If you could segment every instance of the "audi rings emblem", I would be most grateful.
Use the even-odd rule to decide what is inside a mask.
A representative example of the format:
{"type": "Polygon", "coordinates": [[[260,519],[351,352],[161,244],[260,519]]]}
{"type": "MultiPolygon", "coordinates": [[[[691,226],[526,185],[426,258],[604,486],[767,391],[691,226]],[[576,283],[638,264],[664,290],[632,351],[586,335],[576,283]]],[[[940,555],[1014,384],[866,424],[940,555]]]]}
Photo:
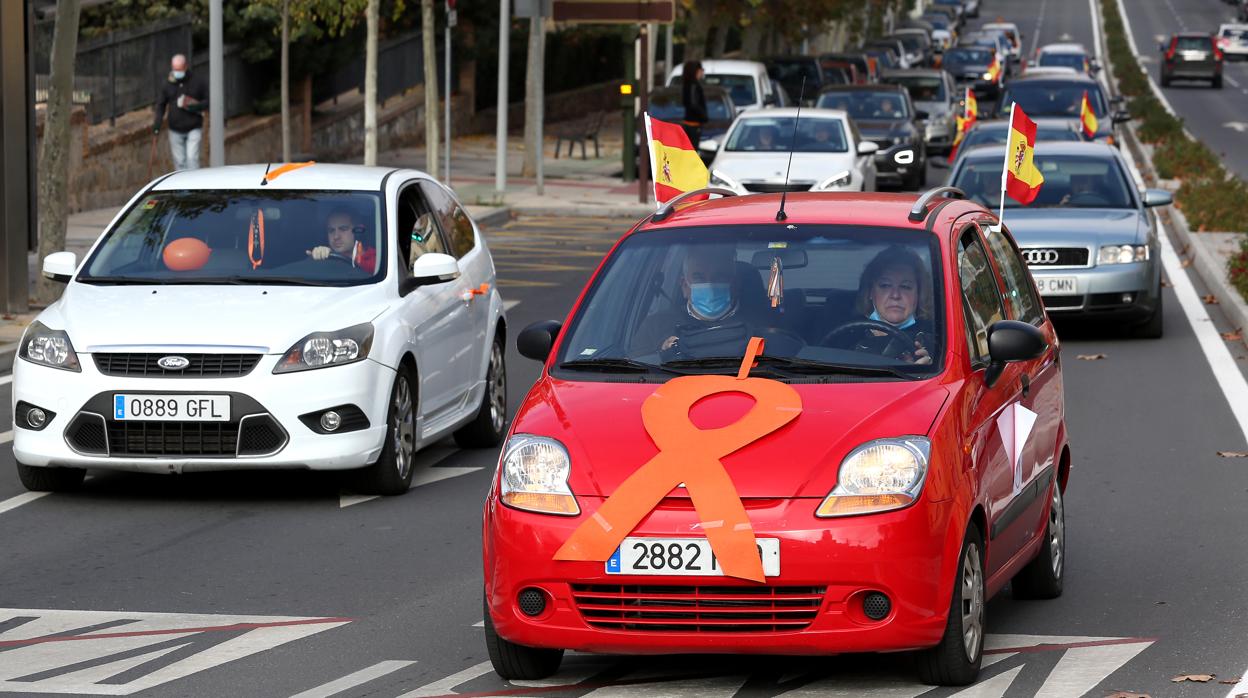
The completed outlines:
{"type": "Polygon", "coordinates": [[[190,365],[190,360],[183,356],[171,355],[160,358],[156,363],[162,368],[168,370],[180,370],[185,368],[190,365]]]}
{"type": "Polygon", "coordinates": [[[1057,250],[1053,249],[1025,249],[1021,251],[1025,260],[1028,265],[1054,265],[1058,263],[1059,259],[1059,254],[1057,250]]]}

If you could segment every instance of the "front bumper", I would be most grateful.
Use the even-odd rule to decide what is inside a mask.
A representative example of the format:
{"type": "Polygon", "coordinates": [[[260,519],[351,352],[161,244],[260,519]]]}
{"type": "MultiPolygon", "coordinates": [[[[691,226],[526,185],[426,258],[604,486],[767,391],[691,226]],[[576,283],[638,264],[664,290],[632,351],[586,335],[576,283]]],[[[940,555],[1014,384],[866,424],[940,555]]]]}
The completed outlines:
{"type": "MultiPolygon", "coordinates": [[[[724,577],[696,577],[608,575],[603,562],[553,561],[553,555],[575,528],[600,506],[603,498],[578,496],[582,515],[568,518],[518,511],[503,505],[492,495],[485,506],[484,555],[487,611],[499,636],[525,646],[636,654],[705,653],[826,654],[844,652],[912,650],[936,645],[944,630],[965,521],[952,500],[931,503],[925,499],[907,509],[882,514],[822,520],[813,516],[820,499],[745,500],[756,536],[780,539],[780,576],[768,577],[766,586],[724,577]],[[636,624],[624,628],[617,622],[604,628],[601,611],[588,608],[587,594],[646,594],[670,592],[712,596],[737,591],[780,595],[793,590],[818,594],[805,612],[810,624],[800,628],[716,627],[710,630],[689,617],[724,617],[724,604],[687,613],[646,612],[647,601],[621,601],[621,616],[636,624]],[[872,622],[863,612],[863,597],[874,590],[885,593],[893,603],[884,619],[872,622]],[[548,602],[543,613],[529,618],[519,609],[518,594],[528,588],[540,588],[548,602]]],[[[698,518],[692,507],[666,501],[630,535],[666,537],[698,535],[698,518]]],[[[738,609],[736,618],[767,619],[773,611],[738,609]]]]}
{"type": "Polygon", "coordinates": [[[1103,317],[1131,321],[1148,319],[1157,306],[1160,289],[1160,267],[1156,256],[1145,262],[1071,269],[1056,269],[1031,266],[1031,272],[1036,279],[1051,277],[1077,277],[1078,295],[1043,295],[1044,304],[1049,315],[1103,317]],[[1129,300],[1123,294],[1129,294],[1129,300]]]}
{"type": "Polygon", "coordinates": [[[334,470],[358,468],[371,464],[379,456],[384,438],[389,397],[395,371],[372,360],[340,366],[276,375],[271,372],[280,357],[266,354],[249,374],[237,377],[195,378],[149,378],[103,375],[89,354],[78,354],[82,369],[79,373],[43,367],[18,358],[14,366],[13,399],[55,412],[54,418],[38,432],[15,423],[13,446],[15,460],[29,466],[94,468],[156,472],[283,468],[334,470]],[[116,393],[231,395],[231,421],[213,423],[139,422],[150,427],[151,433],[114,421],[106,407],[116,393]],[[240,444],[244,419],[262,419],[267,414],[285,434],[272,447],[251,449],[256,455],[204,455],[201,440],[227,438],[231,432],[240,444]],[[323,435],[301,421],[298,416],[344,405],[356,405],[367,420],[367,427],[323,435]],[[67,428],[85,412],[100,416],[84,416],[111,435],[104,448],[82,449],[82,440],[68,438],[67,428]],[[122,443],[141,444],[142,456],[122,443]],[[118,438],[118,430],[125,426],[127,438],[118,438]],[[183,429],[169,425],[186,424],[183,429]]]}

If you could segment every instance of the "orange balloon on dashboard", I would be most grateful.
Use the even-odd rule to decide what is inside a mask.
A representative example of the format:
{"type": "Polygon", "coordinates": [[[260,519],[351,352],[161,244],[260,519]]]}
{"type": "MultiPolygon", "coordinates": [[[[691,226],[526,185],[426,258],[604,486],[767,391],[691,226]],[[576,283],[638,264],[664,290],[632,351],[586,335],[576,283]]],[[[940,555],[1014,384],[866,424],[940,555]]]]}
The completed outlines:
{"type": "Polygon", "coordinates": [[[163,260],[167,268],[173,271],[186,271],[197,270],[203,267],[207,262],[211,253],[210,249],[201,239],[189,237],[175,240],[166,245],[163,252],[163,260]]]}

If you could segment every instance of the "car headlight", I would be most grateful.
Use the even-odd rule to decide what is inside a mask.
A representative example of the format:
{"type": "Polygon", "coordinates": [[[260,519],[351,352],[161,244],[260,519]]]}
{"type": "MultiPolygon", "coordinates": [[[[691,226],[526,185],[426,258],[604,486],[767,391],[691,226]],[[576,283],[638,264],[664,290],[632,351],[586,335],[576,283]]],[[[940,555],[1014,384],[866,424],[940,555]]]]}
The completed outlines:
{"type": "Polygon", "coordinates": [[[49,328],[36,320],[28,328],[23,337],[19,352],[21,358],[36,364],[63,370],[81,372],[80,363],[66,332],[49,328]]]}
{"type": "Polygon", "coordinates": [[[1120,264],[1146,261],[1150,259],[1150,248],[1146,245],[1109,245],[1100,247],[1098,258],[1098,264],[1120,264]]]}
{"type": "Polygon", "coordinates": [[[917,500],[925,480],[930,456],[930,439],[918,436],[874,440],[859,446],[849,453],[840,466],[837,485],[825,498],[816,511],[817,517],[834,517],[883,512],[908,506],[917,500]]]}
{"type": "Polygon", "coordinates": [[[741,190],[739,183],[734,179],[718,170],[712,170],[709,179],[710,186],[720,186],[739,191],[741,190]]]}
{"type": "Polygon", "coordinates": [[[849,170],[832,176],[818,183],[813,189],[817,191],[825,190],[833,188],[843,187],[851,185],[853,181],[853,174],[849,170]]]}
{"type": "Polygon", "coordinates": [[[992,80],[994,75],[990,72],[984,72],[982,75],[982,79],[987,80],[992,80]]]}
{"type": "Polygon", "coordinates": [[[300,371],[347,364],[364,360],[369,354],[374,334],[374,326],[370,323],[365,323],[332,332],[319,332],[310,334],[297,342],[282,357],[273,370],[274,374],[300,371]]]}
{"type": "Polygon", "coordinates": [[[891,139],[892,145],[900,145],[907,142],[908,137],[903,135],[904,136],[896,136],[891,139]]]}
{"type": "Polygon", "coordinates": [[[507,442],[500,462],[501,474],[501,501],[508,506],[534,512],[573,516],[580,513],[578,504],[568,485],[571,465],[567,450],[558,440],[526,434],[514,434],[507,442]]]}

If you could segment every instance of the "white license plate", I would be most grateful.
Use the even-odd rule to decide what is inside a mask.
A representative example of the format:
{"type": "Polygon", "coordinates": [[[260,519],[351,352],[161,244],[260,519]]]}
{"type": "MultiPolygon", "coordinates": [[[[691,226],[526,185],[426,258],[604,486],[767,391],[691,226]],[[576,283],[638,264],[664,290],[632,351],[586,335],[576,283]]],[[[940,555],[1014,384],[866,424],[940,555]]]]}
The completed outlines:
{"type": "MultiPolygon", "coordinates": [[[[708,540],[704,538],[651,538],[631,537],[626,539],[606,563],[606,574],[690,576],[724,576],[723,571],[714,555],[708,540]]],[[[779,576],[780,570],[779,539],[759,537],[756,541],[765,576],[779,576]]]]}
{"type": "Polygon", "coordinates": [[[1041,295],[1078,295],[1078,281],[1077,277],[1071,276],[1049,277],[1040,277],[1035,277],[1038,289],[1041,295]]]}
{"type": "Polygon", "coordinates": [[[113,420],[172,421],[230,421],[230,397],[221,395],[172,395],[150,394],[114,394],[113,420]]]}

